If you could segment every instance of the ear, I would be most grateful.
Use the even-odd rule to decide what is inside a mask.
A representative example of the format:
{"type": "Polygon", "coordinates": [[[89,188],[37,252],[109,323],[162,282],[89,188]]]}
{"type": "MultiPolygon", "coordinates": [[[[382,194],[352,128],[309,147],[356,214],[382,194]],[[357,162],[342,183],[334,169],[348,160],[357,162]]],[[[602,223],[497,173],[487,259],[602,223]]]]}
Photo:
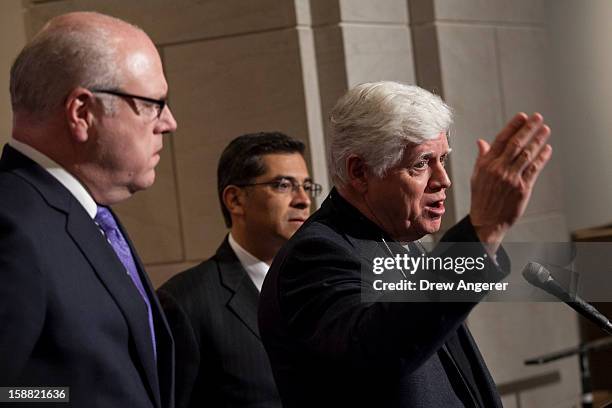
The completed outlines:
{"type": "Polygon", "coordinates": [[[359,156],[355,155],[350,155],[346,161],[347,172],[348,178],[348,182],[355,191],[361,194],[367,193],[368,185],[368,181],[370,177],[367,164],[366,164],[364,159],[359,156]]]}
{"type": "Polygon", "coordinates": [[[246,195],[243,189],[233,185],[229,185],[225,187],[222,193],[222,199],[225,206],[233,218],[234,217],[242,216],[245,214],[245,210],[244,206],[245,202],[245,197],[246,195]]]}
{"type": "Polygon", "coordinates": [[[95,99],[91,91],[82,87],[77,87],[71,91],[66,100],[64,107],[67,124],[73,139],[77,142],[83,143],[87,141],[89,137],[89,132],[93,122],[93,111],[95,99]]]}

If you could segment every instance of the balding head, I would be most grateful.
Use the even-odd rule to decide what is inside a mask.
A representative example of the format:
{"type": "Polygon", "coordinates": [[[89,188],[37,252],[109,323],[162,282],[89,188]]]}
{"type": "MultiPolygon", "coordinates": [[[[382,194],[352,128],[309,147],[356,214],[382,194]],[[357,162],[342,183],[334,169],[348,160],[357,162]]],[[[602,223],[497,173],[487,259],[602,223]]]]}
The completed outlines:
{"type": "Polygon", "coordinates": [[[121,20],[96,13],[79,12],[62,15],[51,20],[20,53],[11,70],[11,94],[14,114],[12,138],[32,147],[57,163],[78,179],[88,190],[96,202],[107,205],[126,199],[135,192],[149,187],[154,181],[160,151],[163,145],[162,135],[176,130],[176,122],[166,102],[168,88],[159,54],[149,37],[141,30],[121,20]]]}
{"type": "Polygon", "coordinates": [[[124,51],[126,41],[150,41],[142,30],[124,21],[108,16],[91,12],[76,12],[59,16],[49,21],[43,28],[21,52],[11,68],[10,91],[13,111],[41,120],[46,118],[60,107],[71,90],[78,86],[91,89],[100,88],[107,89],[120,88],[123,80],[123,64],[118,63],[124,51]]]}

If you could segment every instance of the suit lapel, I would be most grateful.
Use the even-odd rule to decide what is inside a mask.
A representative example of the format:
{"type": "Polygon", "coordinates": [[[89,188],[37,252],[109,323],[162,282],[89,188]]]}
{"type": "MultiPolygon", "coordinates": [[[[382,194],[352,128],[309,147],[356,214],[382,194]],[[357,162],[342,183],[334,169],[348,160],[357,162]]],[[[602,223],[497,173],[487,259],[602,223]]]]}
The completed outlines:
{"type": "MultiPolygon", "coordinates": [[[[441,348],[441,352],[446,355],[454,369],[455,375],[464,386],[471,399],[474,406],[483,407],[485,406],[482,400],[482,396],[477,383],[473,382],[478,380],[474,376],[475,374],[472,369],[465,364],[470,365],[470,361],[465,350],[462,348],[459,336],[464,336],[467,329],[462,323],[455,332],[451,333],[441,348]],[[468,375],[468,371],[473,375],[468,375]]],[[[471,345],[475,348],[475,343],[471,345]]]]}
{"type": "Polygon", "coordinates": [[[218,250],[215,256],[218,262],[221,284],[231,292],[231,296],[227,304],[227,306],[246,327],[259,339],[261,339],[258,328],[257,319],[257,310],[259,293],[230,246],[226,238],[221,246],[218,250]]]}
{"type": "Polygon", "coordinates": [[[129,246],[146,293],[149,299],[153,316],[156,339],[157,355],[157,366],[160,369],[155,369],[155,373],[158,377],[156,382],[162,402],[162,406],[174,406],[174,343],[168,323],[143,264],[134,247],[127,233],[116,214],[113,212],[119,228],[129,246]]]}
{"type": "MultiPolygon", "coordinates": [[[[321,211],[327,211],[341,215],[339,221],[342,225],[345,237],[355,249],[356,253],[365,261],[367,265],[371,265],[373,258],[377,256],[392,256],[406,252],[405,248],[393,240],[373,222],[365,217],[361,213],[342,198],[334,188],[328,198],[321,207],[321,211]]],[[[446,341],[439,350],[443,358],[448,361],[452,373],[462,384],[472,400],[473,406],[484,406],[481,399],[477,386],[466,373],[469,367],[465,367],[456,356],[463,351],[459,348],[459,343],[446,341]]],[[[409,253],[420,254],[423,250],[418,244],[410,244],[409,253]]],[[[468,329],[462,323],[457,332],[450,335],[455,336],[459,333],[464,333],[468,329]]],[[[473,347],[477,350],[470,337],[473,347]]],[[[371,275],[366,273],[366,277],[371,275]]]]}
{"type": "Polygon", "coordinates": [[[122,312],[130,329],[146,379],[145,383],[157,407],[160,407],[160,401],[157,374],[151,342],[146,305],[115,253],[91,218],[80,204],[64,186],[40,166],[7,145],[3,152],[0,168],[8,170],[21,177],[39,191],[49,205],[65,215],[67,219],[66,230],[68,234],[86,258],[101,281],[122,312]]]}
{"type": "Polygon", "coordinates": [[[146,376],[148,387],[157,406],[160,406],[157,372],[152,346],[146,305],[112,248],[107,242],[97,227],[82,208],[71,209],[68,215],[67,231],[75,243],[81,250],[90,263],[95,272],[117,304],[123,313],[134,339],[137,351],[146,376]]]}

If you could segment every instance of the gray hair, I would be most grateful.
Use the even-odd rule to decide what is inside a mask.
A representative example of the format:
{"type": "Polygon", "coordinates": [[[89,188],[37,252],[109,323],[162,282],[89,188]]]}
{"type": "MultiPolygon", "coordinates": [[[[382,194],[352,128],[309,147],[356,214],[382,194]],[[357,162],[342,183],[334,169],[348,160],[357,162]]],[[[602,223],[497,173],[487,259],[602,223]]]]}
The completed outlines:
{"type": "Polygon", "coordinates": [[[449,106],[444,103],[440,97],[416,86],[388,81],[361,84],[351,89],[336,103],[330,116],[331,132],[329,168],[333,183],[341,187],[348,183],[346,161],[350,155],[356,155],[362,158],[371,171],[378,177],[383,177],[387,171],[402,159],[405,147],[410,143],[419,144],[437,137],[442,132],[447,133],[452,122],[452,112],[449,106]]]}
{"type": "MultiPolygon", "coordinates": [[[[14,112],[24,111],[42,120],[63,103],[71,90],[78,86],[90,89],[98,88],[115,89],[121,86],[122,73],[117,62],[119,39],[106,24],[87,25],[80,23],[61,23],[55,24],[53,22],[47,24],[20,53],[11,67],[10,82],[11,103],[14,112]]],[[[108,22],[126,22],[107,16],[90,13],[108,22]]],[[[112,110],[111,106],[105,105],[106,110],[112,110]]]]}

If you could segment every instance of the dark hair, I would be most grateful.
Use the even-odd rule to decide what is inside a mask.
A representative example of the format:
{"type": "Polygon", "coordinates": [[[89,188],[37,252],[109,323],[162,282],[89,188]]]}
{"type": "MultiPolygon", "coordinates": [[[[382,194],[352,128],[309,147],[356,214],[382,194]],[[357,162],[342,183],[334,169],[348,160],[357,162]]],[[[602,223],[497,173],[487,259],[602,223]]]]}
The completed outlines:
{"type": "Polygon", "coordinates": [[[227,185],[250,183],[255,178],[265,173],[266,169],[262,157],[269,154],[295,153],[304,154],[305,144],[280,132],[260,132],[240,136],[231,141],[221,154],[217,170],[217,179],[218,195],[226,226],[231,228],[232,222],[229,212],[223,202],[222,194],[227,185]]]}

